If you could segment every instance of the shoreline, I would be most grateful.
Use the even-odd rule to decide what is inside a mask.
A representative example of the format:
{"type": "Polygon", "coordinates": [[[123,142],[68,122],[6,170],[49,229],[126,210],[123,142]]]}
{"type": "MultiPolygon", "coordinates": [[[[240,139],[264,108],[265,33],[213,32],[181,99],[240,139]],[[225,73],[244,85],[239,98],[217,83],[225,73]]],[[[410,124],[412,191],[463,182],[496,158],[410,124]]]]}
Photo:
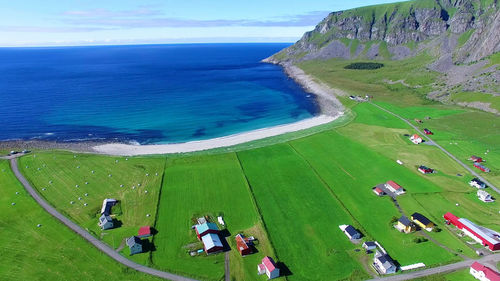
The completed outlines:
{"type": "Polygon", "coordinates": [[[267,59],[261,62],[275,64],[281,66],[286,75],[292,79],[302,87],[306,92],[314,95],[320,109],[319,115],[292,123],[263,128],[211,139],[180,143],[164,144],[137,145],[118,142],[106,141],[98,142],[94,141],[72,142],[66,142],[31,140],[0,141],[0,149],[22,148],[25,149],[58,149],[79,152],[94,153],[121,156],[133,156],[163,154],[184,153],[202,151],[219,148],[229,147],[249,142],[307,129],[329,123],[344,115],[344,107],[336,97],[336,95],[342,94],[322,83],[317,83],[314,79],[299,68],[289,63],[280,63],[267,59]]]}

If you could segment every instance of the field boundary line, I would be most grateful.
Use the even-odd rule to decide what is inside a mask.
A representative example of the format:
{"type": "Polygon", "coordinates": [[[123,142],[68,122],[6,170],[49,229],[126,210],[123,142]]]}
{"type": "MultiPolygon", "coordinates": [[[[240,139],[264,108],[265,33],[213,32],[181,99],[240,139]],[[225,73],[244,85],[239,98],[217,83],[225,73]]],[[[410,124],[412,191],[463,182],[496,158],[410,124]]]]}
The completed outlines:
{"type": "MultiPolygon", "coordinates": [[[[266,224],[262,215],[261,210],[259,206],[255,197],[253,189],[249,180],[245,172],[238,152],[235,152],[236,159],[238,160],[239,166],[241,170],[247,184],[247,186],[250,192],[253,204],[256,209],[258,215],[263,228],[266,233],[269,243],[270,244],[275,256],[277,260],[280,260],[275,247],[272,241],[271,236],[269,232],[266,224]]],[[[285,280],[288,280],[287,276],[283,276],[285,280]]]]}
{"type": "Polygon", "coordinates": [[[59,212],[42,197],[35,190],[19,170],[17,159],[15,158],[10,159],[10,166],[15,176],[35,201],[48,213],[82,238],[97,248],[97,249],[117,262],[127,267],[143,273],[158,277],[175,281],[196,281],[196,280],[171,273],[151,268],[134,262],[115,252],[116,251],[95,237],[59,212]]]}
{"type": "MultiPolygon", "coordinates": [[[[164,179],[165,179],[166,169],[167,157],[165,157],[164,160],[163,168],[162,172],[162,176],[158,193],[158,199],[157,199],[155,215],[154,223],[153,227],[156,232],[156,228],[158,219],[159,209],[163,187],[164,179]]],[[[150,251],[148,260],[153,264],[153,251],[150,251]]],[[[152,242],[153,246],[154,245],[155,239],[155,235],[153,235],[152,242]]]]}

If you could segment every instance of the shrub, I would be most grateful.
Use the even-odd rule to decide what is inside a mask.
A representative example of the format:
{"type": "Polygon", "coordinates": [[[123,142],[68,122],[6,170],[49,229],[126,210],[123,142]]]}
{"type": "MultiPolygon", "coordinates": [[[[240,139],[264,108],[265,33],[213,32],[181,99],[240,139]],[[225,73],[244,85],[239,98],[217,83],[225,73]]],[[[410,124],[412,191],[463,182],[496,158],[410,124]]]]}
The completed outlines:
{"type": "Polygon", "coordinates": [[[361,62],[358,62],[360,63],[353,63],[348,65],[343,68],[348,69],[367,70],[379,69],[385,65],[381,63],[361,62]]]}
{"type": "Polygon", "coordinates": [[[418,243],[416,244],[420,243],[428,241],[429,240],[424,237],[417,237],[413,239],[413,242],[418,243]]]}

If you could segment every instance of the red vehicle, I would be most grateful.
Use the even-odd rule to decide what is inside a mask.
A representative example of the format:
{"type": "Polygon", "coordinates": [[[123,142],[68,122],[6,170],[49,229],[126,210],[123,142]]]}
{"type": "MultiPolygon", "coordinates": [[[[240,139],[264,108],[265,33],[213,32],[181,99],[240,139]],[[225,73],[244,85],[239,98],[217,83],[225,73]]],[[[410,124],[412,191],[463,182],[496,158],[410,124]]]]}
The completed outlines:
{"type": "Polygon", "coordinates": [[[429,130],[426,128],[425,127],[424,132],[426,135],[433,135],[433,132],[429,130]]]}

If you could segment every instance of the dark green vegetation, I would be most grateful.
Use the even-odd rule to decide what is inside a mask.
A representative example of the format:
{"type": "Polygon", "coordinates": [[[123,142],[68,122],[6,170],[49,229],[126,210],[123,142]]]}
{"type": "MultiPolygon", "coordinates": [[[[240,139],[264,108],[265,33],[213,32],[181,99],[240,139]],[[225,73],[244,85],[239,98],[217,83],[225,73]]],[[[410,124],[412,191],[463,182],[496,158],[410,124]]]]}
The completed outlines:
{"type": "Polygon", "coordinates": [[[344,67],[344,69],[351,69],[366,70],[370,70],[382,68],[385,65],[381,63],[367,62],[359,62],[357,63],[352,63],[344,67]]]}
{"type": "Polygon", "coordinates": [[[104,255],[84,240],[46,213],[28,194],[10,171],[9,163],[5,160],[0,160],[0,188],[2,196],[0,197],[0,254],[2,262],[0,264],[0,280],[105,280],[109,281],[116,280],[159,280],[123,267],[110,258],[104,255]]]}

